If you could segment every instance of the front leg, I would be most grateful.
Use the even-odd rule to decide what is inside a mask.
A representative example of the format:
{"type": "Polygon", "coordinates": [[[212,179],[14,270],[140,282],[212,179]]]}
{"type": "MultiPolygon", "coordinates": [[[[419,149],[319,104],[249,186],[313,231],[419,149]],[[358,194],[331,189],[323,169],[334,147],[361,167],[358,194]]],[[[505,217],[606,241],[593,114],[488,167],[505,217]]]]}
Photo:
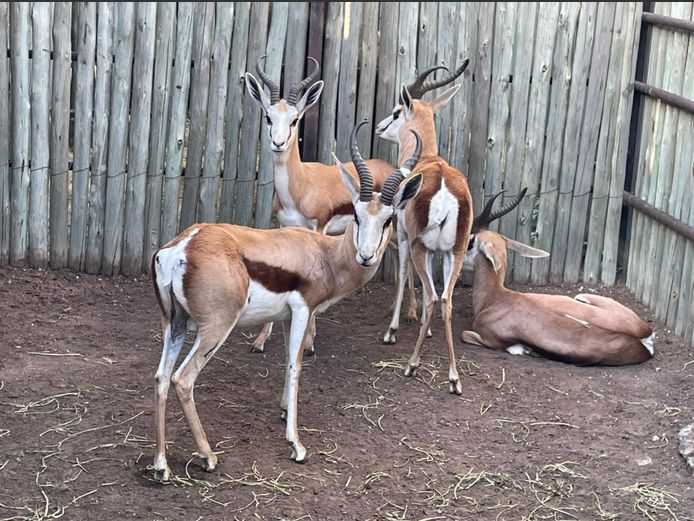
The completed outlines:
{"type": "Polygon", "coordinates": [[[298,394],[299,382],[302,366],[303,349],[304,339],[307,333],[308,325],[311,315],[309,308],[305,304],[292,307],[292,315],[288,346],[287,367],[285,387],[287,413],[286,438],[293,450],[292,459],[300,464],[306,460],[306,450],[299,440],[298,431],[298,394]]]}

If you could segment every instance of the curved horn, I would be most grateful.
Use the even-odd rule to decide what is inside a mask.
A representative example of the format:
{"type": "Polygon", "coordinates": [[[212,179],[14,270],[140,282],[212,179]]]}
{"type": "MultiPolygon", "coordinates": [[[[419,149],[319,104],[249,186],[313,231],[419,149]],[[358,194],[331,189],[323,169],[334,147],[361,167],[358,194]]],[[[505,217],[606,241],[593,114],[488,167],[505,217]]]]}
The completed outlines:
{"type": "Polygon", "coordinates": [[[527,188],[523,188],[523,190],[511,201],[496,211],[492,212],[492,208],[495,201],[504,191],[499,192],[496,194],[488,201],[483,210],[479,215],[475,217],[472,227],[472,233],[476,233],[495,220],[510,212],[520,203],[527,191],[527,188]]]}
{"type": "Polygon", "coordinates": [[[290,91],[286,99],[288,104],[296,105],[306,88],[307,88],[315,81],[318,76],[320,69],[318,62],[312,57],[308,57],[309,60],[313,61],[315,67],[312,73],[310,74],[303,80],[297,84],[291,87],[290,91]]]}
{"type": "Polygon", "coordinates": [[[264,71],[261,66],[261,62],[268,56],[264,55],[259,58],[256,63],[256,70],[259,76],[263,82],[267,85],[270,90],[270,99],[272,106],[280,101],[280,90],[278,85],[266,75],[264,71]]]}
{"type": "MultiPolygon", "coordinates": [[[[469,64],[469,60],[467,57],[460,66],[454,71],[446,75],[438,81],[432,80],[424,81],[425,77],[424,73],[417,78],[417,80],[408,89],[412,97],[416,99],[420,99],[426,93],[448,84],[450,83],[460,76],[467,68],[469,64]]],[[[430,73],[439,68],[449,70],[445,67],[440,66],[426,70],[425,73],[430,73]]]]}
{"type": "Polygon", "coordinates": [[[407,86],[408,91],[413,98],[418,99],[423,95],[426,91],[422,89],[425,79],[432,73],[437,70],[442,69],[448,71],[448,67],[441,65],[428,68],[418,75],[414,82],[407,86]]]}
{"type": "Polygon", "coordinates": [[[401,182],[404,180],[405,176],[402,172],[402,168],[405,168],[411,171],[415,166],[419,160],[422,148],[421,139],[418,133],[411,129],[410,131],[414,134],[416,141],[416,146],[413,155],[406,161],[402,167],[391,174],[386,180],[383,186],[380,198],[383,205],[391,206],[395,195],[401,182]]]}
{"type": "Polygon", "coordinates": [[[368,168],[358,149],[357,142],[357,133],[362,126],[368,123],[368,120],[363,120],[352,130],[350,141],[350,154],[354,165],[358,173],[360,184],[360,200],[366,202],[370,201],[373,197],[373,182],[371,173],[368,168]]]}

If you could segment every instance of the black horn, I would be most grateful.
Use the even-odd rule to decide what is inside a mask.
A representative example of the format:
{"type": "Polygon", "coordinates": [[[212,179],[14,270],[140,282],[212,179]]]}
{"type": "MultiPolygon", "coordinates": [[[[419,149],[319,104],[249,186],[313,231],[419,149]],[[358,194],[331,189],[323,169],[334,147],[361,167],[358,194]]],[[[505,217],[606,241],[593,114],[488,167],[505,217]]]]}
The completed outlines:
{"type": "Polygon", "coordinates": [[[460,76],[467,68],[469,64],[469,60],[467,57],[460,66],[454,71],[447,74],[439,80],[426,80],[427,76],[436,70],[441,69],[448,71],[448,68],[444,66],[437,66],[429,68],[419,75],[415,81],[407,87],[409,94],[415,99],[420,99],[426,93],[430,91],[446,85],[450,83],[460,76]]]}
{"type": "MultiPolygon", "coordinates": [[[[401,182],[403,181],[405,177],[401,169],[398,169],[388,177],[383,186],[380,199],[382,203],[387,206],[391,206],[395,195],[401,182]]],[[[416,146],[413,155],[402,166],[410,171],[412,171],[420,159],[422,148],[420,135],[416,131],[410,130],[414,135],[416,140],[416,146]]]]}
{"type": "Polygon", "coordinates": [[[295,105],[308,87],[317,79],[320,69],[318,62],[312,57],[307,58],[314,63],[314,70],[303,80],[297,84],[291,87],[290,91],[286,99],[289,104],[295,105]]]}
{"type": "Polygon", "coordinates": [[[368,123],[368,120],[364,120],[355,126],[351,134],[350,145],[350,154],[354,165],[358,173],[360,184],[360,200],[366,202],[370,201],[373,197],[373,182],[371,173],[368,168],[358,149],[357,142],[357,133],[361,127],[368,123]]]}
{"type": "Polygon", "coordinates": [[[523,198],[527,191],[527,188],[523,188],[523,190],[511,201],[499,209],[493,212],[492,209],[495,201],[504,191],[499,192],[496,194],[488,201],[483,210],[479,215],[475,217],[472,227],[472,234],[480,231],[492,222],[513,210],[520,202],[523,198]]]}
{"type": "Polygon", "coordinates": [[[276,83],[267,76],[261,66],[261,62],[268,56],[265,55],[260,57],[256,63],[256,70],[258,74],[261,79],[270,90],[270,99],[272,106],[280,101],[280,90],[278,84],[276,83]]]}

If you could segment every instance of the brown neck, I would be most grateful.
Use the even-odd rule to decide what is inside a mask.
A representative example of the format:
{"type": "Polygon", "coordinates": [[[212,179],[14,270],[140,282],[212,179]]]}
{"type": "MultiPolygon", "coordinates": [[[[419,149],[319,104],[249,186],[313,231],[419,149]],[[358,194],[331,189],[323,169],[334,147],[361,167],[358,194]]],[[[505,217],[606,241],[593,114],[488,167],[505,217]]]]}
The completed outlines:
{"type": "Polygon", "coordinates": [[[422,152],[421,157],[434,156],[438,156],[438,146],[435,126],[433,118],[425,117],[417,117],[417,113],[415,113],[415,118],[401,129],[399,135],[399,150],[398,165],[401,165],[411,157],[416,147],[416,140],[410,129],[414,130],[419,134],[422,141],[422,152]]]}
{"type": "Polygon", "coordinates": [[[506,268],[502,265],[496,273],[491,263],[483,254],[478,254],[474,260],[475,266],[474,272],[475,272],[473,288],[473,312],[475,316],[492,303],[498,298],[499,293],[504,293],[510,291],[503,286],[506,268]]]}

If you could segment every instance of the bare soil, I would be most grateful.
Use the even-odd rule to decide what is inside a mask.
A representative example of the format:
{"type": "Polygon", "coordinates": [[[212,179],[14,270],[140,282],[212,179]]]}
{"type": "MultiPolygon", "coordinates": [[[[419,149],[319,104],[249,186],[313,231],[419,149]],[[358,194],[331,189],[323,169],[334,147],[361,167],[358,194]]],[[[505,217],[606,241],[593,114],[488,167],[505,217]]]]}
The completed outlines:
{"type": "Polygon", "coordinates": [[[279,412],[284,360],[281,331],[276,330],[262,355],[249,353],[251,337],[261,329],[236,332],[200,375],[194,396],[210,441],[220,453],[220,468],[207,474],[190,457],[196,447],[172,392],[167,417],[169,463],[177,476],[169,485],[153,481],[153,379],[160,353],[160,323],[150,280],[101,277],[0,267],[0,519],[297,520],[611,520],[694,520],[694,477],[677,450],[677,431],[694,418],[694,350],[665,328],[624,287],[568,286],[536,289],[572,295],[579,291],[596,291],[625,303],[651,322],[657,334],[655,359],[638,366],[581,368],[539,358],[517,357],[461,343],[459,333],[471,323],[470,287],[456,290],[454,331],[464,392],[460,397],[448,393],[446,354],[441,322],[437,316],[417,377],[403,378],[403,368],[415,341],[418,325],[403,323],[395,346],[381,345],[394,288],[374,282],[319,317],[315,357],[305,362],[300,391],[300,435],[310,454],[307,464],[292,463],[279,412]]]}

